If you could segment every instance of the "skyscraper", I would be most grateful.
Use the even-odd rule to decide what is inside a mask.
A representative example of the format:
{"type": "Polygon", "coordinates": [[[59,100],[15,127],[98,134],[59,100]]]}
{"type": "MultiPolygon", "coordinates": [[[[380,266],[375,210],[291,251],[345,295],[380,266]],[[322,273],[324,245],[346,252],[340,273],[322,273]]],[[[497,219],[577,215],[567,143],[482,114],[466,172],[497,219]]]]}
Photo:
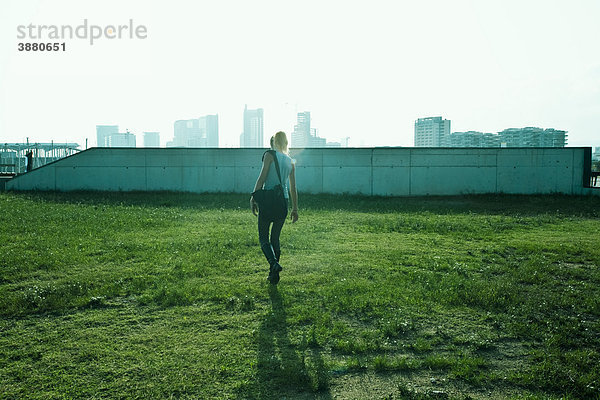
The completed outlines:
{"type": "Polygon", "coordinates": [[[309,111],[297,113],[297,123],[294,127],[294,131],[292,133],[291,147],[299,148],[310,147],[326,147],[326,138],[320,138],[317,134],[317,130],[311,127],[311,116],[309,111]]]}
{"type": "Polygon", "coordinates": [[[297,115],[297,123],[294,127],[294,131],[292,133],[291,147],[300,148],[307,147],[309,141],[311,126],[310,128],[311,121],[310,114],[309,110],[304,112],[299,112],[297,115]]]}
{"type": "Polygon", "coordinates": [[[108,137],[113,134],[118,134],[118,125],[96,125],[97,137],[97,147],[109,147],[108,137]]]}
{"type": "Polygon", "coordinates": [[[415,123],[414,132],[414,147],[438,147],[449,146],[448,141],[450,133],[450,120],[443,119],[440,117],[419,118],[415,123]]]}
{"type": "Polygon", "coordinates": [[[160,136],[159,132],[143,132],[143,143],[144,147],[160,147],[160,136]]]}
{"type": "Polygon", "coordinates": [[[218,147],[218,115],[214,114],[188,120],[177,120],[174,124],[174,136],[173,140],[167,143],[167,147],[218,147]]]}
{"type": "Polygon", "coordinates": [[[244,129],[240,137],[240,147],[264,147],[263,132],[264,127],[263,114],[263,109],[261,108],[254,110],[249,110],[245,104],[244,113],[244,129]]]}
{"type": "Polygon", "coordinates": [[[200,118],[200,130],[204,133],[205,141],[205,147],[212,147],[219,148],[218,121],[218,114],[213,115],[207,115],[200,118]]]}

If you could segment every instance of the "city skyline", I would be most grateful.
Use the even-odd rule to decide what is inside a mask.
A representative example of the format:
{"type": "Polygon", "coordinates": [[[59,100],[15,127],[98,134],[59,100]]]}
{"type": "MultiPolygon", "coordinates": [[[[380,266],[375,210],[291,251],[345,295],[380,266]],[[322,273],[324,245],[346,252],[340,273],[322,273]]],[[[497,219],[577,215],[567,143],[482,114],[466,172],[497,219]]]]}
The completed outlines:
{"type": "Polygon", "coordinates": [[[117,122],[135,132],[161,131],[161,147],[171,138],[172,122],[186,116],[219,114],[219,146],[237,148],[243,124],[239,117],[239,105],[264,109],[264,139],[280,129],[291,135],[298,111],[311,110],[313,122],[328,140],[344,143],[349,136],[349,146],[413,146],[413,121],[422,116],[443,115],[452,120],[454,131],[496,132],[513,127],[541,126],[569,131],[569,146],[600,146],[600,134],[594,124],[600,112],[600,54],[593,51],[600,27],[595,21],[600,14],[599,2],[520,1],[430,1],[416,4],[387,1],[349,3],[305,1],[300,8],[271,1],[219,3],[181,1],[173,3],[115,2],[94,3],[59,0],[53,4],[36,0],[24,2],[10,0],[0,5],[0,88],[0,142],[49,141],[93,143],[95,124],[117,122]],[[146,40],[99,41],[92,46],[84,41],[66,41],[68,50],[62,53],[18,52],[16,26],[29,24],[78,24],[85,18],[96,24],[132,19],[148,28],[146,40]],[[187,51],[196,44],[204,48],[201,53],[187,51]],[[197,15],[211,16],[199,25],[197,15]],[[311,29],[299,29],[311,20],[311,29]],[[298,48],[307,50],[298,58],[298,48]]]}
{"type": "MultiPolygon", "coordinates": [[[[510,127],[494,133],[470,130],[466,131],[451,131],[451,120],[439,116],[418,118],[414,123],[414,140],[412,146],[390,146],[395,147],[533,147],[565,147],[568,143],[568,131],[551,128],[527,127],[510,127]]],[[[166,145],[160,145],[160,132],[143,132],[143,145],[138,147],[224,147],[219,145],[218,114],[202,116],[196,119],[180,120],[175,121],[173,137],[166,145]]],[[[330,142],[325,138],[318,135],[317,129],[311,127],[311,111],[297,112],[297,122],[289,135],[290,148],[319,147],[356,147],[338,142],[330,142]]],[[[261,147],[260,142],[265,142],[270,135],[265,138],[263,130],[264,122],[263,108],[249,109],[245,106],[243,116],[245,128],[240,137],[239,147],[261,147]]],[[[97,147],[114,147],[112,135],[120,136],[125,134],[118,132],[118,125],[96,125],[97,147]]],[[[135,134],[127,130],[126,134],[131,135],[135,144],[135,134]]],[[[263,143],[262,147],[268,147],[268,143],[263,143]]],[[[116,143],[123,143],[121,139],[116,143]]],[[[126,146],[121,144],[116,146],[126,146]]]]}

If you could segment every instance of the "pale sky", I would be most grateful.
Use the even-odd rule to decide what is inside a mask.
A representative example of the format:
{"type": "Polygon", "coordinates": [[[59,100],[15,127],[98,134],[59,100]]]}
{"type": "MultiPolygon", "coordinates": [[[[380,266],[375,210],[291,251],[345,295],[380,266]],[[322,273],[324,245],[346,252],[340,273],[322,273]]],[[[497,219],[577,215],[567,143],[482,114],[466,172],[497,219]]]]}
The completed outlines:
{"type": "Polygon", "coordinates": [[[330,141],[339,141],[348,136],[350,146],[413,146],[414,120],[437,115],[451,120],[452,131],[497,132],[506,128],[532,126],[568,130],[569,146],[600,146],[600,0],[459,0],[391,1],[273,0],[152,1],[2,0],[0,7],[0,142],[67,142],[96,146],[96,124],[116,125],[137,134],[138,147],[142,145],[142,131],[160,131],[162,145],[173,138],[173,121],[218,113],[220,147],[238,147],[244,106],[265,109],[265,141],[278,130],[292,132],[296,112],[311,111],[313,128],[330,141]],[[50,40],[67,43],[65,52],[19,52],[17,43],[38,40],[17,39],[17,25],[82,25],[85,18],[91,26],[134,24],[147,27],[147,39],[99,39],[92,45],[85,39],[50,40]]]}

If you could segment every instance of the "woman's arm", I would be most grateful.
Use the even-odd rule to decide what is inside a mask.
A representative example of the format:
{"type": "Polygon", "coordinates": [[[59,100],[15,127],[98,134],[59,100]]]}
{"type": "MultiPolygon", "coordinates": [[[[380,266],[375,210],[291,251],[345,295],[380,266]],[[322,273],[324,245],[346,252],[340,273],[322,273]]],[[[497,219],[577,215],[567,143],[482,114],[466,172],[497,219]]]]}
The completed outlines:
{"type": "MultiPolygon", "coordinates": [[[[270,166],[273,161],[273,157],[270,153],[266,153],[264,156],[261,171],[258,178],[253,191],[254,192],[262,188],[266,180],[270,166]]],[[[251,208],[254,215],[258,215],[258,207],[252,195],[250,201],[251,208]]]]}
{"type": "Polygon", "coordinates": [[[293,163],[291,171],[289,178],[290,184],[290,195],[292,202],[292,209],[291,216],[292,222],[296,222],[298,219],[298,201],[296,185],[295,176],[295,166],[293,163]]]}
{"type": "Polygon", "coordinates": [[[273,161],[273,157],[270,153],[266,153],[263,160],[261,171],[258,178],[255,186],[253,192],[262,188],[266,180],[268,173],[270,165],[273,161]]]}

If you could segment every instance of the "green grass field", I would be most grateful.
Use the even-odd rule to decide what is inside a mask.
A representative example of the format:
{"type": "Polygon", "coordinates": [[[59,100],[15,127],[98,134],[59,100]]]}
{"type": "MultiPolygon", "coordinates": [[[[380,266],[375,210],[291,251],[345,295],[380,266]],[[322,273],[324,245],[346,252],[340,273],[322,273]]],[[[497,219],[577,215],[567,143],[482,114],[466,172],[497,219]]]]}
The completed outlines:
{"type": "Polygon", "coordinates": [[[282,235],[281,283],[275,287],[266,283],[267,265],[258,245],[256,219],[248,209],[248,195],[200,195],[165,193],[18,193],[0,192],[0,398],[68,399],[72,398],[363,399],[560,399],[600,399],[600,198],[556,196],[481,196],[413,198],[377,198],[300,195],[300,220],[297,224],[286,223],[282,235]]]}

